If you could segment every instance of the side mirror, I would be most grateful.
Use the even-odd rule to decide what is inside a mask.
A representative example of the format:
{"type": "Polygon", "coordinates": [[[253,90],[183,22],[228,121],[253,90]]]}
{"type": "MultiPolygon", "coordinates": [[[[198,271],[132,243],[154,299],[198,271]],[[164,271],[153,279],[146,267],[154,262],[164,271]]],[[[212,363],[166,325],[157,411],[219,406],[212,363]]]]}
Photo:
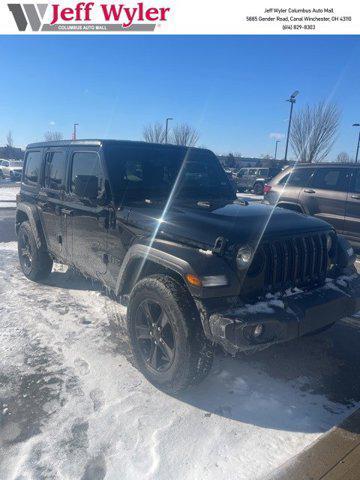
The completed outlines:
{"type": "Polygon", "coordinates": [[[99,191],[98,190],[98,177],[91,175],[79,175],[75,177],[74,188],[74,192],[79,198],[83,199],[87,199],[93,202],[97,200],[99,191]]]}

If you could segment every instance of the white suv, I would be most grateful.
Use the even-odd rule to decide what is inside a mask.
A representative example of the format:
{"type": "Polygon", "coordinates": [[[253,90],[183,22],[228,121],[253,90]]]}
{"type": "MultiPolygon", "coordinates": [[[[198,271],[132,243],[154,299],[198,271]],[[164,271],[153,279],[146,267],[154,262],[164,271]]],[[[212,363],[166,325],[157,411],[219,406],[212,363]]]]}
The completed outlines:
{"type": "Polygon", "coordinates": [[[8,178],[13,181],[20,181],[21,179],[23,163],[21,160],[1,160],[0,163],[0,168],[2,172],[2,176],[6,178],[8,178]]]}

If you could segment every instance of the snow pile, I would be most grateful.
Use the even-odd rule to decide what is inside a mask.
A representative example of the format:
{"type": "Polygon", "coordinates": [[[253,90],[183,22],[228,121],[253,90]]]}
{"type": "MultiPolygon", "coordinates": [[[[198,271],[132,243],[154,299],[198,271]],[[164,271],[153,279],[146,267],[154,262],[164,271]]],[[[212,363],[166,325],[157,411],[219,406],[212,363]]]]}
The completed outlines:
{"type": "MultiPolygon", "coordinates": [[[[211,375],[200,385],[175,398],[158,391],[145,380],[132,365],[124,324],[125,309],[103,295],[88,282],[61,267],[52,273],[47,284],[40,285],[27,281],[19,271],[15,244],[0,244],[0,410],[2,427],[0,433],[0,478],[4,480],[18,478],[123,479],[260,479],[299,452],[348,413],[344,405],[333,402],[308,388],[309,380],[296,374],[289,379],[289,367],[297,372],[303,355],[311,373],[314,365],[314,353],[307,359],[305,346],[298,350],[295,343],[236,360],[218,353],[211,375]],[[278,356],[275,370],[270,374],[268,368],[274,354],[278,356]]],[[[323,345],[313,344],[311,339],[305,339],[319,357],[317,368],[333,368],[333,359],[324,356],[323,345]]]]}

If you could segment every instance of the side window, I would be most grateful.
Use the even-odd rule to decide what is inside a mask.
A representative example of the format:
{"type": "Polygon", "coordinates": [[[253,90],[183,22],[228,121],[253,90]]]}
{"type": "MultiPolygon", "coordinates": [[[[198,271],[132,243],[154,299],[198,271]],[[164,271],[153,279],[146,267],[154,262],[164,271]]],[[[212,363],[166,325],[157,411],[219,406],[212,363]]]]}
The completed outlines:
{"type": "Polygon", "coordinates": [[[286,184],[286,183],[288,180],[290,176],[290,173],[287,174],[280,179],[278,183],[279,185],[283,185],[286,184]]]}
{"type": "Polygon", "coordinates": [[[46,153],[45,169],[44,184],[46,188],[54,190],[65,190],[66,162],[66,155],[64,151],[54,151],[46,153]]]}
{"type": "Polygon", "coordinates": [[[257,174],[257,169],[249,169],[248,174],[249,176],[253,176],[257,174]]]}
{"type": "Polygon", "coordinates": [[[42,157],[42,151],[29,151],[26,155],[25,162],[24,183],[29,184],[37,184],[39,180],[41,167],[42,157]]]}
{"type": "Polygon", "coordinates": [[[82,197],[86,197],[86,192],[92,191],[93,193],[96,189],[98,196],[104,189],[104,177],[99,156],[96,152],[74,152],[72,159],[72,163],[70,185],[70,191],[82,197]]]}
{"type": "Polygon", "coordinates": [[[290,175],[287,185],[289,186],[300,187],[305,187],[309,185],[309,183],[312,173],[313,175],[314,169],[312,168],[300,168],[298,169],[294,169],[290,175]]]}
{"type": "Polygon", "coordinates": [[[336,168],[330,167],[328,168],[318,168],[315,172],[311,183],[311,187],[320,189],[342,191],[347,191],[347,169],[343,168],[336,168]]]}

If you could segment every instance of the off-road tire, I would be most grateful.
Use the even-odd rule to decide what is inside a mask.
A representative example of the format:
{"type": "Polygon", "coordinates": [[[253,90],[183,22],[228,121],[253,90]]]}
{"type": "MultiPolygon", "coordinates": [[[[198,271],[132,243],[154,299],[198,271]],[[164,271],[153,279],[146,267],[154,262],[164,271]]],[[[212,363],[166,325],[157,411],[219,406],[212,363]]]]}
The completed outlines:
{"type": "Polygon", "coordinates": [[[43,248],[38,248],[29,222],[22,222],[19,228],[18,235],[18,250],[20,265],[25,276],[32,281],[40,281],[46,279],[52,271],[53,262],[47,251],[43,248]],[[31,262],[27,263],[23,255],[22,248],[22,243],[25,236],[29,245],[31,253],[31,262]]]}
{"type": "Polygon", "coordinates": [[[258,182],[254,184],[253,190],[255,195],[263,195],[264,191],[264,185],[262,183],[258,182]]]}
{"type": "Polygon", "coordinates": [[[200,383],[208,374],[212,365],[214,350],[212,345],[205,336],[197,310],[193,300],[186,288],[171,277],[164,275],[153,275],[140,280],[135,286],[130,296],[127,314],[127,326],[134,359],[136,366],[150,382],[158,388],[172,394],[182,391],[192,384],[200,383]],[[141,347],[136,336],[136,320],[140,306],[146,300],[157,302],[161,307],[168,318],[174,333],[175,352],[172,364],[165,372],[154,372],[146,363],[141,352],[141,347]]]}

